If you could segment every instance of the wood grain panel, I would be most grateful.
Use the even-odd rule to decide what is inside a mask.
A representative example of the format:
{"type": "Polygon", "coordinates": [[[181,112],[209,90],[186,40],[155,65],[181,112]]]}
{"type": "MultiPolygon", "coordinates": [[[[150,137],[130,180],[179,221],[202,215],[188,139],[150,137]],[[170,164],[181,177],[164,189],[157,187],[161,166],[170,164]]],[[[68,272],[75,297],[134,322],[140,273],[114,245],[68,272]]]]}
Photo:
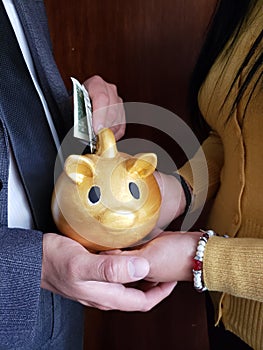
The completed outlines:
{"type": "Polygon", "coordinates": [[[117,84],[120,94],[125,101],[139,101],[153,103],[169,109],[177,113],[184,119],[186,112],[186,95],[190,74],[200,47],[200,43],[216,0],[197,0],[132,0],[99,0],[95,1],[87,0],[81,0],[77,2],[66,0],[62,1],[45,0],[50,21],[50,26],[56,59],[66,83],[70,87],[69,76],[74,76],[81,80],[91,75],[96,74],[102,75],[106,80],[117,84]]]}

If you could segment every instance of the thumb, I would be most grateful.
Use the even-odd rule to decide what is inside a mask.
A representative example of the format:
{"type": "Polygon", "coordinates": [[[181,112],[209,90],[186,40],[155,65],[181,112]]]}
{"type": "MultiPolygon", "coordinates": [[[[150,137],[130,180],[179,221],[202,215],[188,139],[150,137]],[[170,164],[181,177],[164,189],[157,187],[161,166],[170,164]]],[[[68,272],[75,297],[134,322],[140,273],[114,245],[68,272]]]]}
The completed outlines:
{"type": "Polygon", "coordinates": [[[113,255],[95,255],[92,264],[89,269],[90,273],[89,279],[100,281],[104,281],[116,283],[128,283],[134,281],[140,280],[147,276],[149,272],[150,268],[148,261],[144,258],[140,257],[133,257],[113,255]]]}

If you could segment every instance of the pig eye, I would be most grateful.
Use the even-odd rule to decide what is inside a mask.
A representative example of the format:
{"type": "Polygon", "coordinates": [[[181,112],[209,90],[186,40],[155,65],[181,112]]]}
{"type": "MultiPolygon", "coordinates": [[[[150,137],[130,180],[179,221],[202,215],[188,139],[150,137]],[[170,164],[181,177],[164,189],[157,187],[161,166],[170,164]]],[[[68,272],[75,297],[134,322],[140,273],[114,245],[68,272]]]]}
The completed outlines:
{"type": "Polygon", "coordinates": [[[129,189],[131,194],[135,199],[139,199],[140,197],[140,192],[138,187],[134,182],[130,182],[129,185],[129,189]]]}
{"type": "Polygon", "coordinates": [[[100,199],[101,195],[100,188],[98,186],[94,186],[92,187],[91,187],[88,194],[88,198],[90,202],[94,204],[98,202],[100,199]]]}

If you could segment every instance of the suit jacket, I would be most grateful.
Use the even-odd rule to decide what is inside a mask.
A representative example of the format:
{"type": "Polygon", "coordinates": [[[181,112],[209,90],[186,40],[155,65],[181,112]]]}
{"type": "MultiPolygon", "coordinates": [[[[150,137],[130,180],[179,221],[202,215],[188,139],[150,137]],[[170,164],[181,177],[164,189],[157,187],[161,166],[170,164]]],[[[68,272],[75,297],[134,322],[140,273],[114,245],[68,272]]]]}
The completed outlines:
{"type": "MultiPolygon", "coordinates": [[[[10,133],[18,131],[12,129],[7,132],[5,116],[0,102],[0,349],[40,349],[43,344],[62,333],[59,321],[54,315],[59,309],[61,314],[74,304],[46,291],[41,291],[40,286],[42,259],[42,242],[43,234],[39,229],[33,230],[8,228],[7,206],[9,157],[10,141],[10,133]]],[[[27,39],[33,59],[41,87],[52,115],[56,129],[61,140],[71,125],[71,108],[69,102],[69,97],[53,58],[50,38],[48,31],[48,25],[43,2],[38,0],[13,0],[27,39]]],[[[19,154],[16,159],[18,164],[20,160],[19,154]]],[[[56,345],[55,349],[60,349],[59,345],[56,345]]],[[[53,189],[47,189],[50,193],[53,189]]],[[[66,349],[63,345],[61,348],[66,349]]]]}

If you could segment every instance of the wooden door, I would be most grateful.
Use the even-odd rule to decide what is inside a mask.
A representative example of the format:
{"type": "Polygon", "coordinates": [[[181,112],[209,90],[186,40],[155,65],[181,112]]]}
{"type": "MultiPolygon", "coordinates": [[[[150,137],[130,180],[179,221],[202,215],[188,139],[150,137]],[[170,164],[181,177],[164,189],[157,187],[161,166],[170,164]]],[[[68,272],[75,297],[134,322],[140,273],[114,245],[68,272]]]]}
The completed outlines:
{"type": "MultiPolygon", "coordinates": [[[[175,113],[188,123],[189,119],[187,107],[187,91],[191,72],[198,54],[204,33],[217,0],[80,0],[76,1],[64,0],[45,0],[49,21],[55,56],[64,81],[70,90],[71,86],[69,77],[73,76],[81,80],[94,74],[99,74],[106,80],[116,84],[124,101],[146,102],[166,108],[175,113]]],[[[115,311],[105,312],[87,308],[85,348],[94,350],[165,349],[191,350],[208,349],[207,329],[204,296],[196,293],[190,283],[180,283],[169,297],[149,313],[127,313],[115,311]]],[[[183,157],[178,148],[172,146],[171,153],[179,159],[183,157]]],[[[144,135],[148,132],[150,137],[151,131],[143,130],[144,135]]]]}

